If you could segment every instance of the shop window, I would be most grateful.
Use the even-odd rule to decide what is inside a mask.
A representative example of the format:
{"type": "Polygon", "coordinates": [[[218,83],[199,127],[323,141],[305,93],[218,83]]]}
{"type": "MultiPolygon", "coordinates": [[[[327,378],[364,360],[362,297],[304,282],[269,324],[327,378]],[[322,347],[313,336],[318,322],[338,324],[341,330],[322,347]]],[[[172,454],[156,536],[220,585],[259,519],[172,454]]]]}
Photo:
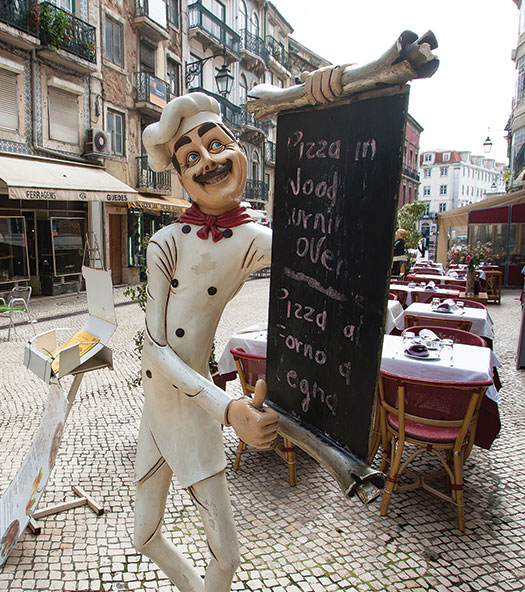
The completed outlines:
{"type": "Polygon", "coordinates": [[[518,265],[523,266],[525,262],[525,224],[521,223],[515,223],[510,225],[509,246],[509,263],[513,265],[518,265]]]}
{"type": "Polygon", "coordinates": [[[29,279],[28,268],[28,253],[25,220],[23,216],[15,217],[0,217],[0,282],[4,282],[29,279]]]}
{"type": "Polygon", "coordinates": [[[143,221],[143,213],[140,211],[130,211],[128,215],[128,267],[140,267],[145,265],[145,247],[143,243],[144,238],[143,221]]]}
{"type": "Polygon", "coordinates": [[[113,63],[119,66],[122,66],[122,58],[123,54],[122,47],[122,25],[110,18],[106,16],[105,27],[105,45],[104,49],[106,58],[113,63]]]}
{"type": "Polygon", "coordinates": [[[48,87],[48,110],[49,138],[53,140],[74,144],[79,144],[79,108],[77,95],[54,87],[48,87]]]}
{"type": "Polygon", "coordinates": [[[124,116],[120,113],[108,109],[107,114],[107,130],[110,134],[111,141],[110,146],[111,153],[117,155],[124,155],[125,146],[124,145],[124,116]]]}
{"type": "Polygon", "coordinates": [[[55,276],[61,276],[81,273],[83,254],[83,244],[85,233],[85,218],[58,218],[50,218],[51,230],[53,263],[55,276]]]}
{"type": "Polygon", "coordinates": [[[18,99],[17,98],[17,74],[13,72],[2,69],[0,69],[0,128],[16,131],[19,127],[18,99]]]}

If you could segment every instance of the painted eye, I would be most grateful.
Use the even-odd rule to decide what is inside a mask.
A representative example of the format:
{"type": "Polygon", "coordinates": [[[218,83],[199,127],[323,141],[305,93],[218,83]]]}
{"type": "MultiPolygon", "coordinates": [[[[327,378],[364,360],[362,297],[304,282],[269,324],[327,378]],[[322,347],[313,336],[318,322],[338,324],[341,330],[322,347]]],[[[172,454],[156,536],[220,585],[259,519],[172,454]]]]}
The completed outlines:
{"type": "Polygon", "coordinates": [[[188,165],[194,164],[198,159],[198,155],[196,152],[192,152],[187,155],[186,160],[188,165]]]}
{"type": "Polygon", "coordinates": [[[215,140],[211,142],[210,146],[210,150],[220,150],[223,146],[223,145],[220,141],[216,140],[215,140]]]}

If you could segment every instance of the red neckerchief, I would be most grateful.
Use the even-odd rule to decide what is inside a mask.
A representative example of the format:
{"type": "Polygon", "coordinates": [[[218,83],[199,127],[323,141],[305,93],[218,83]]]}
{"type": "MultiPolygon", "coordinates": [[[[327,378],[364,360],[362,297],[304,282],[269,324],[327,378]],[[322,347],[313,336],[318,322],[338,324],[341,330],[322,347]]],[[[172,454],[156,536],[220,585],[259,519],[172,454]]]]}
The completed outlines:
{"type": "Polygon", "coordinates": [[[190,208],[179,217],[175,222],[194,224],[202,227],[197,231],[197,236],[203,240],[207,239],[211,230],[214,243],[224,237],[224,232],[218,228],[233,228],[253,221],[251,217],[246,213],[246,209],[240,206],[230,211],[218,216],[204,214],[199,208],[197,204],[193,203],[190,208]]]}

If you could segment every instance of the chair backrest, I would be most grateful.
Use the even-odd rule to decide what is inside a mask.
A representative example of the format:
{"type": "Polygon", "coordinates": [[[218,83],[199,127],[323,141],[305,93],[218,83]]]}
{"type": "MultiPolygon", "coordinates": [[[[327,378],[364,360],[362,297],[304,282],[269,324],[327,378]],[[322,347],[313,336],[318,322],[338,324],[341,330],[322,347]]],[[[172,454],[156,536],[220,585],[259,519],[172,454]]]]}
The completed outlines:
{"type": "Polygon", "coordinates": [[[412,295],[412,301],[420,303],[427,303],[431,302],[434,298],[438,298],[441,296],[437,293],[432,291],[414,290],[411,295],[412,295]]]}
{"type": "Polygon", "coordinates": [[[459,278],[451,278],[449,279],[447,278],[443,280],[443,284],[447,286],[454,287],[452,286],[457,287],[463,289],[465,289],[466,285],[466,280],[463,280],[459,278]]]}
{"type": "Polygon", "coordinates": [[[407,285],[410,283],[414,283],[409,280],[405,280],[394,278],[396,279],[392,279],[391,282],[392,284],[407,285]]]}
{"type": "Polygon", "coordinates": [[[427,326],[419,325],[413,327],[407,328],[402,331],[401,335],[403,335],[407,332],[411,332],[418,336],[420,332],[425,329],[432,331],[440,339],[452,339],[456,343],[457,343],[482,347],[488,347],[488,345],[484,338],[473,333],[451,327],[437,326],[427,326]]]}
{"type": "Polygon", "coordinates": [[[467,298],[457,297],[452,298],[456,301],[460,301],[464,303],[465,308],[475,308],[487,310],[487,308],[483,303],[472,300],[470,300],[467,298]]]}
{"type": "Polygon", "coordinates": [[[406,302],[408,294],[405,290],[398,289],[394,288],[390,288],[389,293],[389,299],[392,294],[398,300],[403,308],[407,307],[406,306],[406,302]]]}
{"type": "Polygon", "coordinates": [[[388,298],[390,300],[398,300],[397,296],[391,291],[389,291],[388,298]]]}
{"type": "Polygon", "coordinates": [[[32,290],[31,286],[15,286],[9,293],[7,300],[8,305],[10,306],[12,301],[16,299],[20,299],[24,300],[25,304],[28,305],[31,297],[32,290]]]}
{"type": "Polygon", "coordinates": [[[404,431],[405,417],[411,422],[434,427],[463,427],[459,431],[458,438],[463,439],[467,434],[470,427],[469,441],[473,442],[478,413],[482,398],[487,388],[492,384],[491,380],[476,382],[458,382],[418,379],[394,374],[381,370],[379,384],[379,395],[380,404],[388,413],[398,417],[400,431],[404,431]]]}
{"type": "Polygon", "coordinates": [[[435,327],[445,327],[456,328],[465,331],[470,331],[472,324],[471,320],[453,318],[447,319],[435,317],[428,317],[410,314],[405,314],[404,321],[405,319],[405,328],[418,326],[435,327]]]}
{"type": "Polygon", "coordinates": [[[244,394],[249,397],[252,395],[255,390],[255,385],[258,379],[265,378],[266,364],[266,357],[247,353],[241,348],[234,347],[230,351],[234,358],[244,394]]]}
{"type": "Polygon", "coordinates": [[[416,268],[415,269],[415,273],[418,274],[422,275],[426,274],[435,275],[439,275],[439,273],[437,269],[432,267],[418,267],[416,268]]]}

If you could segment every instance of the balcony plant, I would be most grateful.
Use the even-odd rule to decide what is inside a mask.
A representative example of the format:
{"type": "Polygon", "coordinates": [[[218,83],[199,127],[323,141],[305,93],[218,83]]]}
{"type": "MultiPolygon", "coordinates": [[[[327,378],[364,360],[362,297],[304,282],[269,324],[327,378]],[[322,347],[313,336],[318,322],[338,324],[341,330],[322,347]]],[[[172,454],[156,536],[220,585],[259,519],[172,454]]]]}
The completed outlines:
{"type": "Polygon", "coordinates": [[[65,12],[48,3],[42,3],[39,16],[40,36],[42,43],[56,50],[62,48],[65,40],[66,40],[71,26],[70,20],[65,12]]]}
{"type": "Polygon", "coordinates": [[[476,268],[483,262],[489,262],[492,257],[492,246],[490,242],[483,243],[479,242],[468,245],[456,245],[451,248],[448,254],[449,265],[451,263],[465,266],[467,271],[467,278],[466,295],[472,295],[474,291],[476,268]]]}

